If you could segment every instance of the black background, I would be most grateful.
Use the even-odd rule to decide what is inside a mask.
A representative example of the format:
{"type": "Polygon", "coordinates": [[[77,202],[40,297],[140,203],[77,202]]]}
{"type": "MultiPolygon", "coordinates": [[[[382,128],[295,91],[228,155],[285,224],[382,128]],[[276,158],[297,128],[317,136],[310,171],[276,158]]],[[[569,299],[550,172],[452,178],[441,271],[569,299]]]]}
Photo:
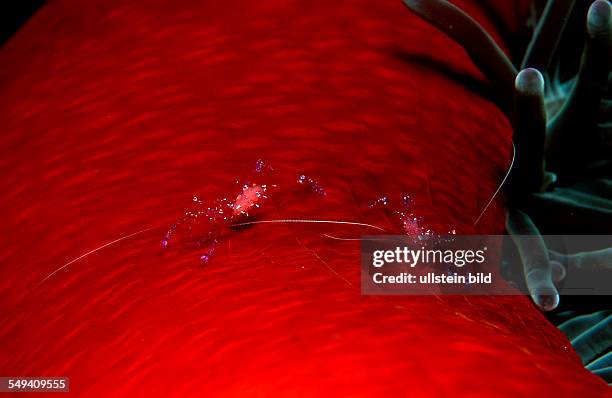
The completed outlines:
{"type": "Polygon", "coordinates": [[[46,3],[46,0],[16,0],[8,1],[0,1],[0,46],[3,46],[12,36],[40,7],[46,3]]]}

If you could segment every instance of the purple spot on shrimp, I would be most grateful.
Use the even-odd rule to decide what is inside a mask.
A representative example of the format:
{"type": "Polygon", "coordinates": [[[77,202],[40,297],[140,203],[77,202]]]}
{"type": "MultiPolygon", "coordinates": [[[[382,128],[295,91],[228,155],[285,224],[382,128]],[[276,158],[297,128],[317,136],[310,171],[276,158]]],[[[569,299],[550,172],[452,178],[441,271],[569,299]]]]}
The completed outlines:
{"type": "Polygon", "coordinates": [[[321,196],[325,196],[328,194],[327,193],[324,188],[320,185],[318,181],[303,174],[302,174],[298,176],[297,181],[300,184],[308,186],[308,187],[316,193],[321,196]]]}
{"type": "Polygon", "coordinates": [[[381,196],[381,197],[373,201],[368,204],[368,208],[373,208],[386,207],[388,204],[388,200],[387,196],[381,196]]]}
{"type": "Polygon", "coordinates": [[[208,264],[214,253],[216,246],[216,241],[212,241],[210,246],[206,249],[204,253],[199,256],[201,257],[199,257],[201,265],[204,265],[208,264]]]}
{"type": "Polygon", "coordinates": [[[403,194],[402,197],[402,203],[404,207],[405,208],[409,208],[413,201],[410,195],[406,194],[403,194]]]}
{"type": "Polygon", "coordinates": [[[259,159],[256,161],[255,168],[256,173],[260,173],[266,170],[272,171],[273,169],[269,163],[269,162],[266,161],[262,159],[259,159]]]}

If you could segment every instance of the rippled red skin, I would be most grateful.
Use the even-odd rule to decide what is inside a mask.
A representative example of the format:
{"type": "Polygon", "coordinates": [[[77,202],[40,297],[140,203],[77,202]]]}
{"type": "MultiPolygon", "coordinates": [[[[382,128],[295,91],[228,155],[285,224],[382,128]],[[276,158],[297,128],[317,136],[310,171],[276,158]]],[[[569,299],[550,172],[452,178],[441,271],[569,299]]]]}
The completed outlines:
{"type": "MultiPolygon", "coordinates": [[[[366,204],[383,192],[393,199],[407,191],[416,199],[415,210],[433,229],[466,232],[507,166],[511,132],[508,121],[490,101],[477,95],[456,79],[417,60],[425,57],[473,79],[483,79],[456,44],[411,14],[397,1],[281,1],[241,2],[56,0],[45,6],[0,52],[0,151],[2,244],[0,255],[0,375],[69,375],[72,394],[80,396],[270,396],[599,396],[608,392],[606,384],[585,370],[566,339],[523,297],[366,297],[360,295],[358,244],[321,238],[321,232],[353,237],[372,231],[296,225],[261,225],[226,233],[211,263],[198,267],[197,250],[175,250],[159,255],[163,227],[130,238],[91,254],[39,284],[53,270],[93,248],[146,227],[170,224],[195,193],[207,201],[227,194],[233,179],[250,175],[256,158],[265,158],[286,177],[301,171],[317,178],[329,193],[323,200],[308,193],[285,177],[276,195],[262,207],[259,219],[304,217],[366,221],[393,230],[393,219],[378,211],[366,211],[366,204]]],[[[476,232],[501,232],[504,206],[498,202],[487,214],[476,232]]],[[[516,24],[527,8],[497,3],[508,24],[516,24]]],[[[497,31],[477,4],[461,3],[493,32],[497,31]]]]}

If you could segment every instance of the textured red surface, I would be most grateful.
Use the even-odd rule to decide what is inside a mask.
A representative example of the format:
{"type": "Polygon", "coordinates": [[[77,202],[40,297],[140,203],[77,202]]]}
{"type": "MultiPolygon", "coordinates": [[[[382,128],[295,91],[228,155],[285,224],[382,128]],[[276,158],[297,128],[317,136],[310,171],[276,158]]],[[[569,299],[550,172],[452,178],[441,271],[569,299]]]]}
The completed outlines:
{"type": "MultiPolygon", "coordinates": [[[[95,247],[148,226],[169,225],[195,193],[207,200],[226,195],[233,179],[250,175],[256,158],[265,158],[286,176],[300,171],[316,177],[329,193],[321,200],[288,183],[261,211],[259,218],[320,218],[370,222],[392,230],[394,221],[381,211],[367,210],[366,204],[384,192],[394,199],[406,191],[416,199],[415,209],[433,229],[466,232],[503,174],[508,158],[511,132],[507,121],[492,103],[469,90],[457,76],[482,79],[458,46],[408,12],[399,1],[274,1],[246,2],[57,0],[45,6],[0,52],[0,188],[0,217],[2,221],[0,257],[0,375],[65,375],[71,377],[71,390],[79,396],[148,396],[189,395],[220,396],[314,395],[345,396],[596,396],[609,390],[603,382],[585,370],[565,339],[524,297],[360,297],[358,244],[322,238],[322,232],[354,237],[369,231],[301,225],[261,225],[230,232],[207,267],[198,267],[197,252],[182,249],[159,255],[163,228],[150,231],[91,254],[39,284],[53,270],[95,247]]],[[[500,232],[504,208],[497,203],[483,220],[479,232],[500,232]]],[[[495,29],[476,5],[466,5],[489,29],[495,29]]],[[[515,24],[521,11],[500,3],[515,24]]]]}

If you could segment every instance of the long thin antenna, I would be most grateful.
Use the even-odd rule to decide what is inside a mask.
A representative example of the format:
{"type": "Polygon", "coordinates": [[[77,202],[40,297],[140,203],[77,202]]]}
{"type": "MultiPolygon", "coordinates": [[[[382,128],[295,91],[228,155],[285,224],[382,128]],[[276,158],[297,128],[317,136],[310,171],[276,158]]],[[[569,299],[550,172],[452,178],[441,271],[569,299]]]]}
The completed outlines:
{"type": "Polygon", "coordinates": [[[512,142],[512,159],[509,167],[504,177],[494,193],[482,210],[479,215],[474,222],[473,225],[476,225],[480,220],[486,211],[500,191],[502,187],[503,187],[511,172],[514,164],[516,152],[514,142],[512,142]]]}
{"type": "Polygon", "coordinates": [[[54,275],[59,272],[76,262],[94,253],[112,245],[124,240],[143,233],[153,229],[158,228],[159,227],[150,227],[124,236],[123,236],[110,242],[104,244],[94,249],[89,251],[74,259],[68,262],[51,273],[41,281],[38,285],[40,285],[46,281],[54,275]]]}
{"type": "Polygon", "coordinates": [[[279,220],[264,220],[247,222],[232,224],[233,227],[245,226],[258,224],[273,223],[318,223],[335,224],[350,225],[366,227],[372,228],[383,232],[387,232],[385,230],[377,226],[369,224],[363,223],[346,221],[328,220],[322,220],[300,219],[281,219],[279,220]]]}
{"type": "Polygon", "coordinates": [[[360,238],[345,238],[337,237],[332,235],[326,234],[322,234],[322,236],[330,239],[342,241],[358,241],[363,240],[360,238]]]}
{"type": "Polygon", "coordinates": [[[348,238],[338,237],[333,235],[327,234],[321,234],[323,237],[335,240],[344,241],[390,241],[390,239],[386,238],[382,238],[378,239],[370,238],[366,239],[362,237],[358,238],[348,238]]]}

